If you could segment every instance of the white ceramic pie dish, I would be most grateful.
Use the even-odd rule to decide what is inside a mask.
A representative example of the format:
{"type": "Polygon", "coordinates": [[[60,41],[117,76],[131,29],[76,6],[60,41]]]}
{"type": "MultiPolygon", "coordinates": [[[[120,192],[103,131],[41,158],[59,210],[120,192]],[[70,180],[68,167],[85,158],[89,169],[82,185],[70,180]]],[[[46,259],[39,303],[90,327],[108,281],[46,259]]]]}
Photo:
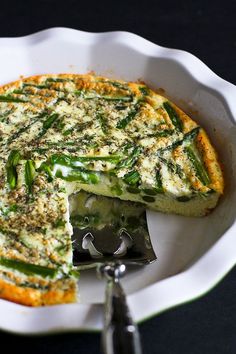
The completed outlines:
{"type": "MultiPolygon", "coordinates": [[[[140,321],[179,304],[195,299],[208,291],[234,266],[236,259],[235,217],[236,213],[236,125],[236,107],[235,103],[236,87],[220,78],[198,59],[187,52],[160,47],[136,35],[126,32],[90,33],[64,28],[53,28],[25,37],[0,39],[1,54],[0,58],[1,76],[0,85],[15,80],[22,75],[27,76],[36,74],[69,72],[76,73],[84,73],[92,70],[101,75],[128,80],[142,80],[155,89],[164,89],[166,95],[193,117],[206,129],[219,153],[223,165],[226,181],[226,191],[218,206],[212,214],[203,218],[191,218],[148,212],[148,222],[153,244],[159,260],[148,267],[129,272],[122,283],[128,295],[128,301],[135,320],[140,321]]],[[[80,302],[76,304],[37,308],[30,308],[12,303],[4,300],[0,300],[0,329],[23,334],[32,334],[84,330],[99,330],[102,326],[102,306],[104,290],[104,284],[97,279],[93,271],[87,271],[81,274],[80,287],[80,302]]]]}

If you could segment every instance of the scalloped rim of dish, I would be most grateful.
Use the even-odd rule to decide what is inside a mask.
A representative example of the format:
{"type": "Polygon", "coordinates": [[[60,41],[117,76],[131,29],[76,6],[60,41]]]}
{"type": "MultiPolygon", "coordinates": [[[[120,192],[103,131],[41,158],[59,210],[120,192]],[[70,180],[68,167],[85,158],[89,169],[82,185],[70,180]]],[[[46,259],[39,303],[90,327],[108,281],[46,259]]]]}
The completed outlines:
{"type": "MultiPolygon", "coordinates": [[[[230,270],[236,264],[236,254],[234,249],[236,224],[234,223],[209,250],[188,269],[180,273],[160,281],[128,296],[128,302],[135,321],[140,322],[173,307],[193,300],[203,295],[213,288],[230,270]],[[144,303],[146,297],[149,302],[144,303]]],[[[214,91],[223,100],[233,124],[235,124],[236,110],[235,102],[236,92],[236,86],[222,79],[206,66],[203,62],[193,55],[185,51],[166,48],[155,44],[133,33],[120,31],[100,33],[93,33],[59,27],[44,30],[23,37],[7,38],[0,38],[0,45],[6,43],[13,46],[18,45],[30,46],[32,42],[55,38],[59,36],[65,38],[82,39],[91,44],[98,40],[117,40],[148,56],[167,58],[177,61],[187,69],[195,81],[214,91]]],[[[73,304],[39,308],[30,308],[0,299],[0,307],[9,318],[0,325],[0,329],[20,334],[43,334],[71,331],[96,331],[102,329],[102,304],[89,305],[85,304],[73,304]]]]}

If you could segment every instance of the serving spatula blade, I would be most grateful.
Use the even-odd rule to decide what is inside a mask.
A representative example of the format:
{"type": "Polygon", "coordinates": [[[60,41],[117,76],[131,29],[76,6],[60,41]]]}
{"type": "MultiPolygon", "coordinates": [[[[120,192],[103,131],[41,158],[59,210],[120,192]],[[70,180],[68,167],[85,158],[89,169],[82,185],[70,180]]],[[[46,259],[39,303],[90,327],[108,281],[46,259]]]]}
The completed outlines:
{"type": "Polygon", "coordinates": [[[90,266],[94,263],[99,263],[103,264],[109,262],[115,262],[119,261],[125,264],[135,264],[139,265],[148,264],[156,260],[156,256],[153,250],[149,234],[147,229],[139,228],[138,227],[133,231],[123,228],[116,229],[111,225],[107,225],[101,229],[89,228],[81,229],[77,227],[73,227],[72,243],[73,245],[73,264],[79,267],[81,266],[86,267],[86,265],[90,266]]]}
{"type": "Polygon", "coordinates": [[[73,264],[82,270],[93,266],[97,266],[98,274],[107,280],[105,308],[104,315],[104,328],[102,336],[102,343],[104,354],[142,354],[140,339],[137,327],[133,320],[126,301],[126,297],[120,283],[120,278],[125,274],[126,266],[130,264],[139,265],[149,264],[156,260],[156,256],[152,246],[148,231],[145,212],[140,219],[139,224],[136,223],[135,228],[117,227],[108,224],[101,228],[86,227],[86,228],[73,227],[72,243],[73,245],[73,264]]]}

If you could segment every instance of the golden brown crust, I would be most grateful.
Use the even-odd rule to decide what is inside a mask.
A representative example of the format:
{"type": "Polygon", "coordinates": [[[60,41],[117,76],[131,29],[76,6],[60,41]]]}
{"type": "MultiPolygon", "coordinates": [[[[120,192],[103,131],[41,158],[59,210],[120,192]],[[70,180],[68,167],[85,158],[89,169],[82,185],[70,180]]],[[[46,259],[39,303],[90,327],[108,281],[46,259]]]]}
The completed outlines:
{"type": "MultiPolygon", "coordinates": [[[[198,135],[197,140],[197,146],[200,152],[205,166],[208,172],[211,181],[210,188],[214,190],[220,194],[223,194],[224,188],[224,183],[223,174],[218,160],[218,156],[207,135],[205,131],[201,128],[198,135]]],[[[193,120],[179,108],[175,104],[171,103],[179,115],[183,123],[185,131],[189,131],[198,126],[196,122],[193,120]]]]}
{"type": "Polygon", "coordinates": [[[218,161],[218,157],[216,152],[214,148],[212,146],[206,133],[202,128],[199,133],[197,138],[197,142],[198,148],[201,153],[204,164],[208,172],[211,182],[212,183],[208,186],[211,188],[216,191],[220,194],[223,194],[224,187],[224,183],[223,174],[218,161]]]}
{"type": "Polygon", "coordinates": [[[0,279],[0,297],[7,300],[24,305],[29,306],[41,306],[75,302],[77,297],[76,295],[77,291],[76,287],[76,283],[74,279],[59,280],[51,284],[50,290],[43,290],[35,289],[28,287],[22,287],[6,281],[4,279],[0,279]]]}

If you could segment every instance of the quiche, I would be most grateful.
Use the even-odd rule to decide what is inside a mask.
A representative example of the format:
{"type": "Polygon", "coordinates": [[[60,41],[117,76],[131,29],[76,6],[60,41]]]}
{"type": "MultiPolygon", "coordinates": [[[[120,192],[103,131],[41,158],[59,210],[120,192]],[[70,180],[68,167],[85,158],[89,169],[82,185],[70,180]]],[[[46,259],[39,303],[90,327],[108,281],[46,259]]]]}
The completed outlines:
{"type": "Polygon", "coordinates": [[[223,192],[223,177],[216,153],[203,129],[172,102],[140,83],[130,83],[92,75],[59,74],[35,76],[27,78],[0,87],[0,288],[0,297],[19,303],[32,306],[49,305],[76,301],[78,271],[73,267],[71,238],[72,230],[69,215],[69,196],[81,190],[91,193],[141,203],[147,208],[167,213],[174,213],[189,216],[203,216],[216,206],[219,197],[223,192]]]}

